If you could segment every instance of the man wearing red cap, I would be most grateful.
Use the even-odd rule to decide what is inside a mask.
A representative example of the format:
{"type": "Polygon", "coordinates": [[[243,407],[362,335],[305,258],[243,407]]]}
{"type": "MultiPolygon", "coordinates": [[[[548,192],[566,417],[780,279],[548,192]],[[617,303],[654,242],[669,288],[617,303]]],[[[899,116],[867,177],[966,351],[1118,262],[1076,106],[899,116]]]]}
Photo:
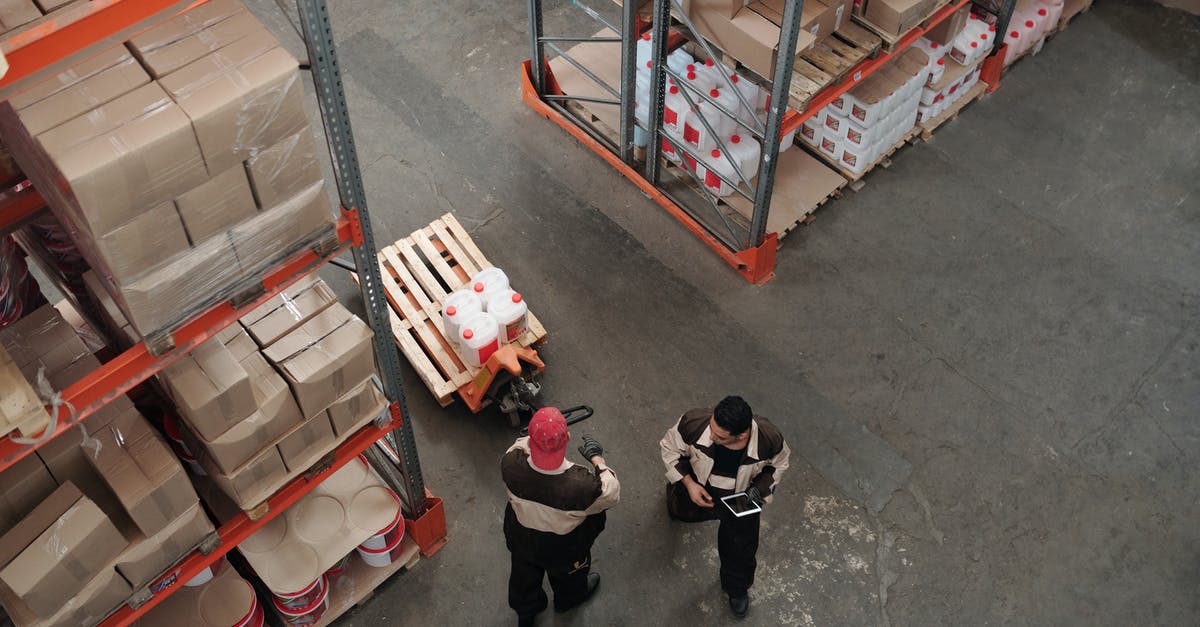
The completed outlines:
{"type": "Polygon", "coordinates": [[[744,491],[750,501],[761,507],[770,502],[779,480],[789,464],[790,451],[780,431],[769,421],[754,414],[747,403],[739,396],[727,396],[713,409],[696,409],[686,412],[665,434],[660,443],[667,476],[667,510],[672,519],[687,522],[719,520],[717,544],[720,561],[720,583],[729,598],[730,610],[740,619],[748,613],[749,605],[748,591],[754,580],[759,534],[759,514],[737,516],[718,499],[744,491]]]}
{"type": "Polygon", "coordinates": [[[604,461],[602,448],[598,442],[586,436],[579,451],[595,470],[566,461],[565,456],[570,437],[564,417],[557,408],[547,407],[536,411],[529,424],[527,437],[518,438],[502,459],[502,476],[509,496],[503,525],[512,563],[509,584],[509,604],[517,612],[520,625],[532,625],[535,616],[547,607],[548,599],[542,587],[543,576],[548,575],[557,612],[564,612],[581,604],[591,596],[599,584],[600,574],[591,571],[590,547],[605,525],[606,510],[618,502],[620,486],[617,477],[604,461]]]}

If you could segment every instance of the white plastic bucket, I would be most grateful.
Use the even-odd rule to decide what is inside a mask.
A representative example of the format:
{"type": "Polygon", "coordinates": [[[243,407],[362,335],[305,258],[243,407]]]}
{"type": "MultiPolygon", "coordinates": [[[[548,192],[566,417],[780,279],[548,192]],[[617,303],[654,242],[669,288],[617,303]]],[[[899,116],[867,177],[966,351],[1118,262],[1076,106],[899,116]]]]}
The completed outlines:
{"type": "Polygon", "coordinates": [[[399,556],[399,548],[403,540],[403,534],[393,540],[390,544],[380,549],[365,549],[361,546],[357,548],[358,554],[368,566],[379,568],[384,568],[392,564],[399,556]]]}
{"type": "Polygon", "coordinates": [[[502,343],[512,343],[518,341],[528,330],[528,307],[521,294],[510,289],[493,296],[488,305],[488,311],[496,320],[500,327],[500,338],[502,343]]]}
{"type": "Polygon", "coordinates": [[[488,313],[483,311],[463,321],[460,329],[458,349],[465,362],[471,367],[479,369],[499,348],[499,323],[488,313]]]}
{"type": "Polygon", "coordinates": [[[326,583],[325,577],[323,575],[300,591],[289,593],[274,593],[274,602],[277,608],[295,610],[313,606],[325,593],[326,583]]]}
{"type": "Polygon", "coordinates": [[[251,606],[245,616],[234,625],[234,627],[264,627],[265,623],[265,613],[262,605],[258,602],[257,595],[253,593],[253,589],[248,582],[242,582],[252,589],[251,597],[251,606]]]}
{"type": "Polygon", "coordinates": [[[398,505],[395,517],[391,523],[377,533],[366,540],[360,546],[368,549],[375,550],[382,549],[389,545],[395,538],[403,535],[405,530],[405,525],[400,506],[400,498],[396,495],[394,491],[388,490],[396,500],[398,505]]]}
{"type": "Polygon", "coordinates": [[[323,574],[320,580],[320,593],[307,605],[300,607],[290,607],[282,605],[279,599],[275,598],[275,606],[285,623],[292,625],[313,625],[320,621],[328,608],[328,596],[329,588],[323,574]]]}
{"type": "Polygon", "coordinates": [[[457,343],[461,321],[477,313],[484,311],[483,303],[478,295],[473,290],[461,289],[454,292],[445,299],[442,310],[442,320],[446,338],[453,343],[457,343]]]}
{"type": "Polygon", "coordinates": [[[480,271],[473,276],[469,283],[472,289],[479,297],[484,311],[486,311],[486,304],[492,295],[509,288],[509,282],[507,276],[499,267],[489,267],[480,271]]]}

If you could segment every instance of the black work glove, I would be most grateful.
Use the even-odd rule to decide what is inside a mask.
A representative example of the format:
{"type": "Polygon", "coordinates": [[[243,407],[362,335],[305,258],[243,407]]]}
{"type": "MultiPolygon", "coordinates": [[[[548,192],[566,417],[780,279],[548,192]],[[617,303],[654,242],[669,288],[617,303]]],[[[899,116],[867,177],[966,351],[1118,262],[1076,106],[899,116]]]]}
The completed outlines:
{"type": "Polygon", "coordinates": [[[584,444],[577,449],[583,457],[590,462],[593,457],[598,456],[602,456],[604,451],[600,443],[586,434],[582,439],[584,444]]]}
{"type": "Polygon", "coordinates": [[[763,496],[757,487],[751,486],[745,492],[746,496],[755,504],[761,507],[763,503],[763,496]]]}

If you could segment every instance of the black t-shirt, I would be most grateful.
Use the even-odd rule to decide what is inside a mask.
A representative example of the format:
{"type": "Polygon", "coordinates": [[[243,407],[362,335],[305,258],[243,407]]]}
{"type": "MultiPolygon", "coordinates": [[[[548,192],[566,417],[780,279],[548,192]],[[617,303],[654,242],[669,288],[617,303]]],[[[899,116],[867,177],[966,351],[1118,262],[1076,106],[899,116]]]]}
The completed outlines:
{"type": "Polygon", "coordinates": [[[738,468],[746,450],[732,450],[720,445],[713,444],[713,455],[714,463],[712,474],[718,476],[736,479],[738,468]]]}

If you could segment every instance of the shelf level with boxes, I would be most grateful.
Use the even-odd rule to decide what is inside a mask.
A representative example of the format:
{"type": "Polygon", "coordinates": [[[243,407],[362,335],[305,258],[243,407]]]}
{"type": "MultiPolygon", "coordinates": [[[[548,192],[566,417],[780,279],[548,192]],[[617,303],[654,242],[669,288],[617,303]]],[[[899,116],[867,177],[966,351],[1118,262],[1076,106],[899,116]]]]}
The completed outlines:
{"type": "MultiPolygon", "coordinates": [[[[30,368],[42,371],[55,395],[51,410],[68,415],[43,437],[24,445],[5,437],[0,447],[1,481],[21,475],[27,495],[49,491],[41,507],[32,500],[14,510],[15,536],[4,535],[4,566],[19,602],[29,608],[18,623],[94,622],[117,601],[129,600],[105,624],[127,624],[165,599],[362,454],[404,505],[410,535],[426,556],[446,542],[441,501],[426,491],[407,413],[396,345],[380,339],[390,335],[367,207],[325,5],[320,0],[298,0],[327,140],[335,157],[340,213],[330,211],[318,169],[296,166],[296,157],[314,164],[297,65],[235,0],[173,1],[94,0],[2,40],[21,64],[2,86],[4,135],[36,187],[9,196],[0,216],[7,228],[36,211],[43,198],[91,264],[93,293],[108,296],[110,317],[131,346],[102,366],[91,354],[39,349],[35,333],[16,333],[14,367],[28,380],[30,368]],[[244,471],[245,438],[228,434],[268,408],[294,405],[299,422],[260,444],[280,458],[280,471],[248,495],[219,485],[236,507],[206,525],[191,524],[198,497],[172,450],[125,394],[157,373],[170,380],[173,409],[198,407],[188,373],[199,354],[226,351],[240,370],[274,381],[266,390],[236,380],[220,391],[207,381],[220,415],[227,399],[251,399],[228,414],[251,414],[186,441],[205,451],[199,467],[215,479],[244,471]],[[367,311],[365,323],[333,303],[280,333],[273,344],[247,334],[254,316],[333,257],[347,251],[355,254],[367,311]],[[69,544],[89,566],[72,572],[71,585],[56,585],[63,570],[54,558],[36,563],[37,577],[12,578],[13,561],[30,560],[28,548],[42,539],[62,541],[42,524],[77,509],[80,526],[69,544]],[[176,282],[166,290],[134,301],[130,288],[147,268],[176,282]],[[347,354],[316,363],[305,351],[335,341],[347,354]],[[144,212],[158,216],[145,227],[130,227],[144,212]],[[123,146],[121,152],[105,156],[105,144],[123,146]],[[148,551],[160,541],[172,550],[148,551]],[[374,371],[381,391],[368,381],[374,371]]],[[[210,414],[191,413],[188,425],[198,430],[210,414]]]]}

